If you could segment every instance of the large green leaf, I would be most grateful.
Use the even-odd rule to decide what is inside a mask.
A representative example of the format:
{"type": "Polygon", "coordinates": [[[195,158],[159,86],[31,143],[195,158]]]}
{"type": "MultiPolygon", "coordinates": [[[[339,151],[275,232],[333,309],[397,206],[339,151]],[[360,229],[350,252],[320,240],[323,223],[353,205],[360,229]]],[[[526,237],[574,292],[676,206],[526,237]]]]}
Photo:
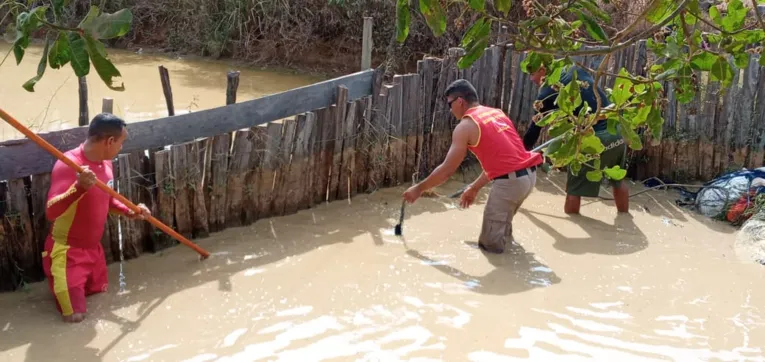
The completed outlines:
{"type": "Polygon", "coordinates": [[[87,32],[91,36],[95,39],[110,39],[122,36],[128,33],[130,29],[133,17],[132,12],[128,9],[122,9],[113,14],[105,13],[99,13],[98,7],[92,6],[90,11],[86,17],[80,24],[80,28],[87,32]]]}
{"type": "Polygon", "coordinates": [[[733,32],[739,30],[745,23],[746,17],[748,10],[743,4],[741,0],[729,0],[727,7],[727,13],[726,17],[722,19],[722,26],[724,31],[733,32]]]}
{"type": "Polygon", "coordinates": [[[113,78],[122,76],[117,69],[107,57],[105,49],[103,44],[86,33],[84,36],[87,51],[92,61],[93,66],[106,85],[111,89],[117,91],[124,91],[124,84],[121,84],[115,87],[113,78]]]}
{"type": "Polygon", "coordinates": [[[73,32],[68,35],[71,54],[71,61],[70,63],[77,77],[83,77],[89,74],[90,64],[89,56],[85,40],[78,34],[73,32]]]}
{"type": "Polygon", "coordinates": [[[45,18],[45,14],[49,6],[40,6],[32,9],[31,11],[19,13],[16,19],[16,38],[13,45],[14,54],[18,65],[22,60],[24,56],[26,48],[29,46],[30,40],[30,34],[41,28],[43,24],[42,22],[45,18]]]}
{"type": "Polygon", "coordinates": [[[34,92],[34,87],[38,81],[42,78],[47,67],[47,61],[48,53],[50,46],[50,40],[46,38],[46,40],[42,55],[39,64],[38,63],[37,75],[32,78],[23,84],[23,88],[29,92],[34,92]]]}
{"type": "Polygon", "coordinates": [[[605,147],[600,139],[594,134],[589,134],[582,139],[581,148],[581,152],[588,154],[598,154],[602,153],[605,149],[605,147]]]}
{"type": "Polygon", "coordinates": [[[651,131],[651,133],[653,140],[661,140],[663,129],[663,125],[664,121],[661,115],[661,111],[654,107],[651,111],[648,116],[647,121],[648,126],[651,131]]]}
{"type": "Polygon", "coordinates": [[[550,137],[557,137],[575,128],[575,126],[566,119],[562,119],[557,123],[550,127],[549,132],[550,137]]]}
{"type": "Polygon", "coordinates": [[[691,64],[692,68],[697,70],[704,71],[711,71],[713,66],[717,60],[718,56],[709,52],[705,51],[695,55],[691,59],[691,64]]]}
{"type": "Polygon", "coordinates": [[[722,26],[722,19],[719,11],[716,6],[712,6],[709,8],[709,12],[710,18],[716,25],[721,26],[722,26]]]}
{"type": "Polygon", "coordinates": [[[495,5],[496,9],[504,15],[507,16],[508,13],[511,7],[512,1],[513,0],[495,0],[495,5]]]}
{"type": "Polygon", "coordinates": [[[616,180],[616,181],[621,180],[625,177],[626,177],[627,172],[628,171],[623,169],[618,165],[617,165],[610,168],[606,168],[602,170],[606,175],[608,177],[611,179],[616,180]]]}
{"type": "Polygon", "coordinates": [[[601,9],[597,3],[593,0],[582,0],[577,3],[580,4],[596,17],[600,18],[600,19],[609,23],[611,22],[611,17],[606,12],[601,9]]]}
{"type": "Polygon", "coordinates": [[[640,137],[631,126],[629,122],[623,119],[620,119],[621,133],[630,148],[637,151],[643,149],[642,142],[640,137]]]}
{"type": "Polygon", "coordinates": [[[469,0],[469,4],[471,8],[477,11],[482,12],[485,10],[485,0],[469,0]]]}
{"type": "Polygon", "coordinates": [[[425,18],[426,22],[435,36],[438,37],[442,35],[446,30],[446,16],[444,10],[441,5],[439,0],[419,0],[420,11],[425,18]]]}
{"type": "Polygon", "coordinates": [[[629,79],[630,75],[625,68],[621,68],[619,72],[619,77],[616,78],[615,83],[612,93],[613,101],[615,105],[619,106],[625,103],[632,95],[632,87],[633,83],[629,79]]]}
{"type": "Polygon", "coordinates": [[[398,43],[403,43],[407,38],[409,34],[410,26],[410,12],[409,7],[408,0],[397,0],[396,13],[396,33],[398,43]]]}
{"type": "Polygon", "coordinates": [[[586,173],[586,178],[591,182],[601,182],[603,174],[601,170],[591,170],[586,173]]]}
{"type": "Polygon", "coordinates": [[[710,73],[712,80],[720,81],[725,88],[729,87],[732,82],[733,78],[733,72],[732,68],[730,64],[726,58],[722,56],[718,56],[716,61],[713,65],[710,73]]]}
{"type": "Polygon", "coordinates": [[[462,48],[466,51],[465,55],[458,60],[458,67],[461,69],[465,69],[469,67],[478,59],[482,56],[488,44],[491,27],[491,21],[486,18],[481,18],[476,21],[469,29],[464,36],[461,43],[462,48]]]}
{"type": "Polygon", "coordinates": [[[69,39],[66,32],[59,32],[57,39],[50,50],[49,57],[49,63],[52,69],[58,69],[67,64],[71,60],[72,56],[72,52],[70,47],[69,39]]]}
{"type": "Polygon", "coordinates": [[[578,11],[579,19],[583,22],[588,33],[592,38],[598,41],[602,42],[607,41],[608,37],[598,23],[589,15],[581,11],[578,11]]]}
{"type": "Polygon", "coordinates": [[[734,61],[735,65],[739,68],[747,68],[749,64],[749,60],[750,58],[749,54],[745,52],[734,53],[734,61]]]}
{"type": "Polygon", "coordinates": [[[667,17],[677,8],[678,2],[675,0],[658,0],[653,2],[651,7],[646,17],[647,20],[654,24],[660,23],[667,17]]]}

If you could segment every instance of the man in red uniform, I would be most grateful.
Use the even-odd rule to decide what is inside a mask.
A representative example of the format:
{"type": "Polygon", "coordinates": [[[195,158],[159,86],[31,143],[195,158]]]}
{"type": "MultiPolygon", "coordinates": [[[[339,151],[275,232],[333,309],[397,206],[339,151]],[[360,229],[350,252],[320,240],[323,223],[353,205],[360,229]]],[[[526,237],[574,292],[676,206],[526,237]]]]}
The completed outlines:
{"type": "Polygon", "coordinates": [[[138,205],[142,212],[137,214],[102,190],[94,186],[97,179],[113,187],[112,159],[116,157],[128,135],[125,122],[112,114],[99,114],[91,121],[87,140],[78,147],[65,153],[67,157],[82,167],[84,171],[80,175],[60,160],[55,163],[51,176],[51,185],[48,195],[46,215],[52,226],[43,251],[43,267],[49,282],[49,286],[55,297],[57,308],[67,322],[79,322],[84,319],[86,311],[85,296],[106,291],[108,284],[108,272],[101,242],[107,215],[111,212],[133,218],[144,219],[150,213],[144,205],[138,205]]]}
{"type": "Polygon", "coordinates": [[[512,242],[512,220],[517,211],[534,188],[536,181],[536,168],[544,162],[541,154],[527,151],[512,122],[501,110],[479,105],[476,89],[467,80],[461,79],[452,83],[445,92],[446,100],[453,115],[461,120],[453,132],[451,146],[444,161],[424,180],[408,189],[403,195],[404,200],[412,203],[425,191],[443,183],[456,171],[469,150],[476,156],[482,166],[483,172],[464,192],[461,197],[461,207],[468,207],[473,203],[479,190],[488,183],[492,182],[490,194],[484,210],[482,226],[478,245],[485,251],[496,253],[503,253],[507,244],[512,242]]]}

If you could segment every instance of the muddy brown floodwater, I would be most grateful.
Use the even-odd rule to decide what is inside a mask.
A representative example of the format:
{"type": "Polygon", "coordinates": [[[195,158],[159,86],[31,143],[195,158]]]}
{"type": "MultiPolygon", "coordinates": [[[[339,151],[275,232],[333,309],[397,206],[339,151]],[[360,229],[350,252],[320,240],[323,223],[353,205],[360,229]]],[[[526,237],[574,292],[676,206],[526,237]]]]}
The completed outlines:
{"type": "MultiPolygon", "coordinates": [[[[110,57],[123,76],[125,91],[120,92],[109,90],[92,67],[88,76],[89,110],[90,117],[101,111],[102,98],[107,97],[114,98],[114,113],[123,117],[129,122],[148,120],[167,116],[167,108],[157,67],[162,64],[168,69],[172,88],[176,115],[225,105],[226,99],[227,71],[236,70],[241,72],[237,100],[239,102],[319,82],[321,77],[278,70],[259,70],[226,62],[192,57],[172,57],[161,55],[138,54],[128,51],[116,49],[108,49],[110,57]]],[[[77,126],[79,111],[78,79],[69,65],[62,69],[47,69],[42,79],[35,87],[35,92],[31,93],[23,89],[22,85],[35,75],[43,48],[40,44],[34,44],[29,47],[21,64],[17,65],[12,53],[0,68],[0,98],[3,109],[36,132],[48,132],[77,126]]],[[[0,140],[19,138],[24,136],[4,122],[0,122],[0,140]]],[[[0,41],[0,60],[11,48],[10,44],[0,41]]]]}
{"type": "MultiPolygon", "coordinates": [[[[564,178],[560,175],[539,178],[539,183],[516,219],[515,234],[519,244],[503,255],[484,255],[475,245],[486,195],[482,194],[477,205],[463,211],[447,198],[422,199],[407,208],[403,240],[393,235],[403,188],[395,188],[319,206],[290,216],[259,221],[252,226],[226,230],[198,243],[215,255],[201,263],[194,252],[184,246],[126,262],[127,294],[114,292],[88,298],[89,316],[80,326],[61,323],[44,283],[35,283],[30,292],[0,294],[0,361],[435,361],[511,361],[525,359],[544,361],[763,361],[765,342],[765,272],[762,266],[737,258],[732,248],[735,229],[675,207],[673,194],[659,191],[640,194],[631,203],[633,217],[616,217],[612,202],[584,204],[581,217],[566,217],[562,212],[564,178]]],[[[453,180],[438,190],[444,195],[463,185],[453,180]]],[[[117,284],[118,264],[110,267],[112,286],[117,284]]]]}

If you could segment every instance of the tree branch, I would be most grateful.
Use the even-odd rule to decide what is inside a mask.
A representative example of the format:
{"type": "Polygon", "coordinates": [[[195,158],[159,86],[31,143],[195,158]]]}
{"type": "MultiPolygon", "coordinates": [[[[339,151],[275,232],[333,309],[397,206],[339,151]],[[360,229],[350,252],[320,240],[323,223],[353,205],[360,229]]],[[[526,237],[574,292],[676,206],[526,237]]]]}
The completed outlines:
{"type": "Polygon", "coordinates": [[[521,51],[532,51],[540,54],[544,54],[562,56],[604,55],[606,55],[629,46],[639,40],[643,39],[646,34],[653,33],[662,28],[684,10],[690,0],[683,0],[676,10],[661,22],[639,33],[620,43],[611,46],[595,47],[585,50],[562,50],[539,48],[528,45],[524,40],[514,36],[516,44],[522,44],[521,51]]]}
{"type": "Polygon", "coordinates": [[[758,5],[758,1],[756,0],[751,0],[752,5],[755,16],[761,28],[765,31],[765,24],[759,11],[758,5]]]}

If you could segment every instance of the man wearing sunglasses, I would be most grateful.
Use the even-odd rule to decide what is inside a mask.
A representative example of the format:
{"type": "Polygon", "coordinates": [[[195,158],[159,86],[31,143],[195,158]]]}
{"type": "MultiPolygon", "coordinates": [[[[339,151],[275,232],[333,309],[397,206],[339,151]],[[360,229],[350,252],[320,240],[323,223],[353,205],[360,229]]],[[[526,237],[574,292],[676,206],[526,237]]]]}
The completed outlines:
{"type": "Polygon", "coordinates": [[[444,96],[452,114],[460,121],[453,132],[451,146],[444,160],[425,180],[409,188],[402,196],[409,203],[415,202],[423,192],[443,183],[456,171],[469,150],[478,158],[483,170],[480,176],[466,188],[461,197],[461,206],[466,209],[473,203],[479,190],[492,181],[491,191],[483,213],[483,221],[478,243],[482,250],[494,253],[503,253],[507,244],[513,242],[512,229],[512,220],[517,211],[534,188],[536,181],[536,168],[544,162],[541,153],[527,151],[511,120],[499,109],[480,105],[475,87],[468,80],[460,79],[451,84],[446,90],[444,96]]]}

